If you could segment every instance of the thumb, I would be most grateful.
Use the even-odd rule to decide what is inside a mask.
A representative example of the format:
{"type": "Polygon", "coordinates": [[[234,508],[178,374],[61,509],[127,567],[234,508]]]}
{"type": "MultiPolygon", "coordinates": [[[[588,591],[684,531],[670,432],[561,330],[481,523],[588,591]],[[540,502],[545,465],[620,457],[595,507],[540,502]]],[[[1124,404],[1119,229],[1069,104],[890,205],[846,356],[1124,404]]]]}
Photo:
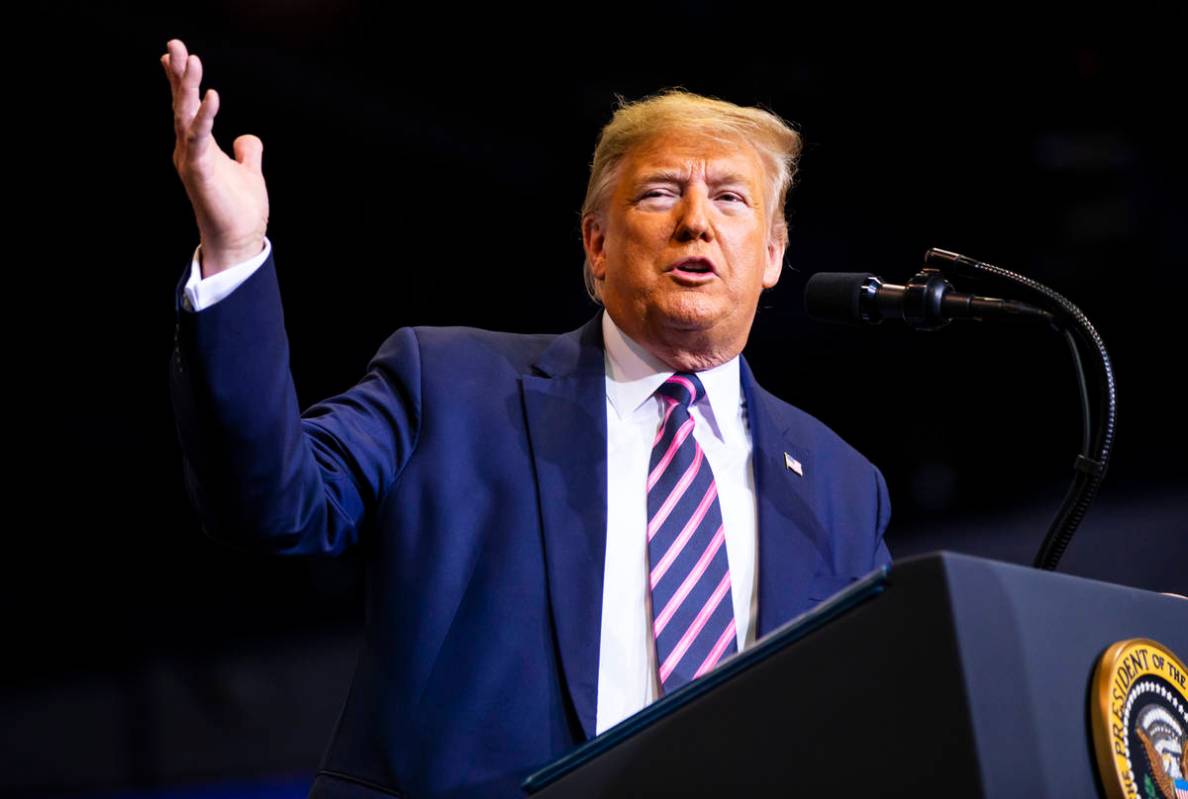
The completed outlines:
{"type": "Polygon", "coordinates": [[[262,156],[263,146],[262,142],[258,137],[249,134],[240,136],[234,140],[233,145],[236,161],[258,172],[262,170],[262,156]]]}

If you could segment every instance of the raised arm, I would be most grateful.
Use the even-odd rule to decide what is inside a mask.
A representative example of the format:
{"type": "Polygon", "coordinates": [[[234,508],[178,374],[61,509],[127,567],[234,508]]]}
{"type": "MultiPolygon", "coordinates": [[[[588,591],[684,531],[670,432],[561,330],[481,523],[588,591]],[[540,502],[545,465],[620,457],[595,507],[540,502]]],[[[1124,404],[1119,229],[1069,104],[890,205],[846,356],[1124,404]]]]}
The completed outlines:
{"type": "MultiPolygon", "coordinates": [[[[237,547],[280,554],[337,554],[348,548],[412,453],[420,421],[420,353],[412,330],[397,331],[379,351],[361,381],[347,392],[318,404],[301,414],[289,367],[289,353],[275,268],[271,255],[225,298],[199,312],[188,311],[179,301],[174,353],[170,371],[171,389],[189,496],[208,534],[237,547]]],[[[176,138],[174,162],[194,208],[202,240],[202,270],[206,278],[261,253],[268,216],[268,200],[260,167],[261,143],[253,135],[236,138],[234,160],[217,147],[211,131],[219,100],[212,89],[198,102],[202,63],[175,39],[161,60],[172,86],[176,138]]]]}

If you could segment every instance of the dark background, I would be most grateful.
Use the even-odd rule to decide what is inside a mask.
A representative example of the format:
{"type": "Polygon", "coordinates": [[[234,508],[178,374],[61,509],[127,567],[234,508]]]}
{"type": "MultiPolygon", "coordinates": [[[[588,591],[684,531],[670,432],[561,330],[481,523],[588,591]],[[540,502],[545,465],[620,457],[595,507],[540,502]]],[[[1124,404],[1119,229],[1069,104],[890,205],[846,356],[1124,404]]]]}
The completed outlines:
{"type": "Polygon", "coordinates": [[[895,508],[887,539],[896,557],[942,548],[1029,564],[1069,478],[1081,431],[1072,368],[1062,341],[1047,331],[966,325],[927,335],[892,327],[852,329],[810,323],[800,305],[805,279],[816,271],[873,271],[896,283],[911,276],[930,245],[958,251],[1041,280],[1076,302],[1096,325],[1116,362],[1120,411],[1116,452],[1098,503],[1063,559],[1062,572],[1154,590],[1188,592],[1188,520],[1181,385],[1185,199],[1182,19],[1043,20],[1007,16],[968,21],[837,12],[833,18],[695,3],[655,11],[552,7],[536,12],[414,11],[361,0],[339,3],[222,3],[169,13],[121,3],[50,12],[49,38],[9,77],[32,94],[11,166],[29,178],[14,239],[28,247],[16,266],[10,316],[23,322],[13,338],[17,483],[5,588],[10,648],[0,701],[8,738],[0,759],[0,791],[34,796],[264,779],[280,793],[304,792],[346,692],[361,616],[358,562],[273,560],[235,553],[204,538],[186,504],[167,384],[175,288],[198,240],[190,208],[173,168],[169,88],[157,62],[171,36],[198,52],[222,102],[215,133],[224,147],[245,131],[264,139],[273,242],[302,405],[350,387],[387,333],[404,324],[459,324],[527,332],[572,330],[595,313],[583,290],[578,215],[594,141],[619,95],[633,99],[671,85],[773,109],[799,127],[807,144],[789,206],[791,240],[783,279],[763,300],[746,354],[763,385],[831,425],[885,471],[895,508]]]}

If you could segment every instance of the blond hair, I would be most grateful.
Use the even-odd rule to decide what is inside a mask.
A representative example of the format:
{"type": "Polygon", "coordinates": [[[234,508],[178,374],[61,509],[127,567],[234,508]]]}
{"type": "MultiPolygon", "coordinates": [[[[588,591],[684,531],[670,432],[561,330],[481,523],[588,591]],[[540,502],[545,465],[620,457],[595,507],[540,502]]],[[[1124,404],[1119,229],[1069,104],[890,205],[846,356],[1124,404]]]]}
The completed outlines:
{"type": "MultiPolygon", "coordinates": [[[[617,179],[619,168],[626,154],[634,147],[668,130],[696,131],[711,140],[733,144],[741,140],[753,146],[765,169],[767,180],[767,201],[772,214],[771,233],[783,247],[787,241],[787,223],[783,211],[788,190],[792,184],[801,150],[801,135],[779,116],[762,108],[741,106],[674,87],[631,103],[618,97],[619,107],[600,134],[595,148],[587,190],[581,211],[583,224],[588,217],[602,212],[617,179]]],[[[602,302],[588,257],[584,265],[584,278],[588,293],[595,302],[602,302]]]]}

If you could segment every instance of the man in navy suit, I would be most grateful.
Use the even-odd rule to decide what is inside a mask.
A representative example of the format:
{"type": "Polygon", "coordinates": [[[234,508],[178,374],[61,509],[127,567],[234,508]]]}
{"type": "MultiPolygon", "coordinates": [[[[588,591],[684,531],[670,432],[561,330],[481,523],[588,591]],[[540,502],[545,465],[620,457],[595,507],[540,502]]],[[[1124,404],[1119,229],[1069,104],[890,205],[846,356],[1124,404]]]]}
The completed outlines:
{"type": "Polygon", "coordinates": [[[177,337],[171,380],[189,493],[208,533],[237,546],[284,554],[335,554],[356,545],[367,552],[366,632],[349,696],[311,793],[321,796],[514,796],[524,775],[698,676],[890,557],[882,540],[890,508],[880,472],[819,422],[761,389],[741,355],[762,290],[778,281],[787,235],[782,209],[799,150],[799,136],[774,114],[675,91],[622,107],[600,135],[582,218],[588,289],[606,310],[568,335],[523,336],[460,328],[403,328],[387,338],[356,387],[299,413],[293,388],[271,246],[264,236],[268,214],[258,138],[240,136],[230,159],[211,137],[218,95],[198,99],[202,64],[174,39],[161,61],[173,89],[177,141],[173,159],[196,211],[201,247],[179,288],[177,337]]]}

